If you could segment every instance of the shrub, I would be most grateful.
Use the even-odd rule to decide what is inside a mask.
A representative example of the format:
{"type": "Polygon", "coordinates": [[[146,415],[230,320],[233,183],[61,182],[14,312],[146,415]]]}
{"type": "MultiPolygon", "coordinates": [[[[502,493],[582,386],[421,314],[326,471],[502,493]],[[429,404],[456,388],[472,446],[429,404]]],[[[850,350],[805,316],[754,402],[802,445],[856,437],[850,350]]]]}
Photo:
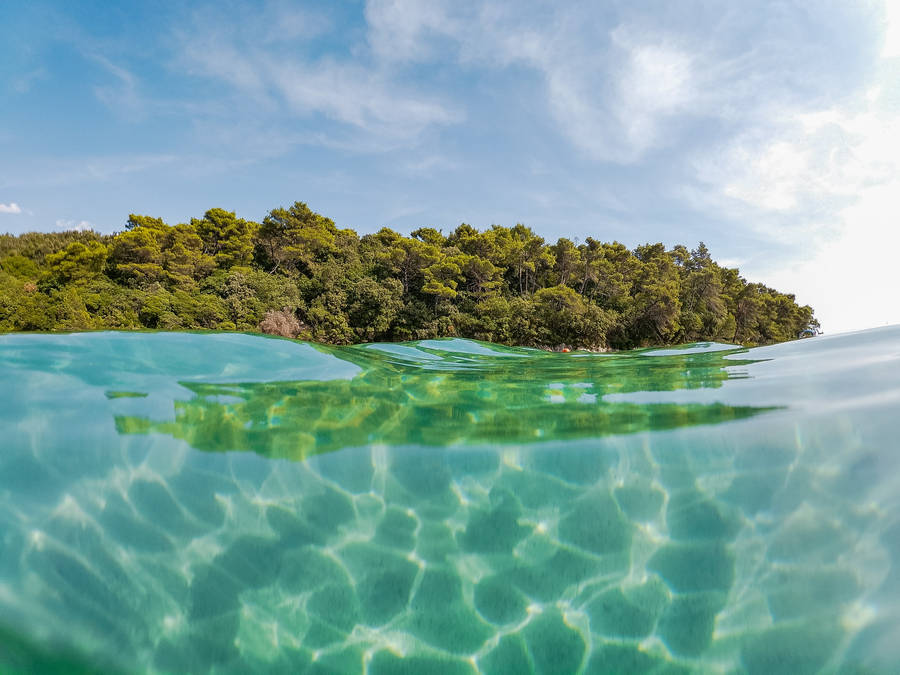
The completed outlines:
{"type": "Polygon", "coordinates": [[[263,319],[258,326],[260,332],[272,335],[276,335],[288,338],[296,338],[304,328],[295,315],[289,308],[285,308],[279,311],[273,310],[267,311],[263,319]]]}

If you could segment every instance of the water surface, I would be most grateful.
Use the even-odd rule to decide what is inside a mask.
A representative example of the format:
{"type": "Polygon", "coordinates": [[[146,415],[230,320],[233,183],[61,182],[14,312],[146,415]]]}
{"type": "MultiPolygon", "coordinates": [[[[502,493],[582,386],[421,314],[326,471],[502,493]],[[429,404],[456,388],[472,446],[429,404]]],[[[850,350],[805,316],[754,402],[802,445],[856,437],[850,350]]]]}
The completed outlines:
{"type": "Polygon", "coordinates": [[[137,333],[0,336],[0,669],[12,672],[293,673],[736,673],[895,672],[900,659],[900,491],[896,419],[900,406],[900,327],[751,349],[712,344],[611,354],[557,354],[456,340],[330,348],[250,335],[137,333]]]}

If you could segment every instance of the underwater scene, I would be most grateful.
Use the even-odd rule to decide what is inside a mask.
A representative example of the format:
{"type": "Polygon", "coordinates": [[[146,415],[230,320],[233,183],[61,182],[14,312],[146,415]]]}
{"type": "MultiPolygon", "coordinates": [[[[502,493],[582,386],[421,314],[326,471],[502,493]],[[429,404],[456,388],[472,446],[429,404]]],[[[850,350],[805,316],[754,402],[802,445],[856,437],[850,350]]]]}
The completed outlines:
{"type": "Polygon", "coordinates": [[[748,349],[711,343],[613,353],[553,353],[456,339],[330,347],[247,334],[155,333],[8,334],[0,336],[0,673],[657,673],[790,674],[899,672],[900,656],[900,326],[748,349]]]}

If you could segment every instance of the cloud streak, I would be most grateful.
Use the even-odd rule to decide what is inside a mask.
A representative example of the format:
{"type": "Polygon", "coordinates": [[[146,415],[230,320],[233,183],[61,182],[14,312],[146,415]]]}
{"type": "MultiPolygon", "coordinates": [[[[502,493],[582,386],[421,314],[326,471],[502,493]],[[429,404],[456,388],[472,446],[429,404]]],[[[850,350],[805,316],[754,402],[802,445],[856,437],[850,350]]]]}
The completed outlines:
{"type": "Polygon", "coordinates": [[[22,213],[22,209],[16,202],[12,202],[8,204],[0,203],[0,214],[18,214],[22,213]]]}
{"type": "MultiPolygon", "coordinates": [[[[465,119],[461,108],[437,94],[427,94],[401,82],[385,64],[386,58],[381,52],[368,59],[353,55],[349,58],[325,54],[312,57],[279,36],[272,36],[270,20],[247,17],[240,30],[202,13],[193,18],[198,30],[176,32],[178,47],[176,65],[192,74],[224,83],[238,96],[253,98],[252,112],[242,105],[236,109],[239,117],[249,114],[262,115],[283,128],[286,136],[296,136],[298,127],[317,125],[317,115],[338,127],[321,133],[323,144],[347,143],[348,133],[354,133],[362,142],[349,140],[363,150],[377,138],[377,146],[386,148],[411,143],[430,128],[455,124],[465,119]]],[[[308,27],[312,39],[328,29],[329,21],[318,16],[282,7],[277,10],[278,22],[299,32],[308,27]]],[[[312,135],[306,135],[310,142],[316,142],[312,135]]]]}
{"type": "Polygon", "coordinates": [[[114,83],[93,86],[93,91],[96,97],[109,108],[130,117],[142,118],[146,113],[148,102],[138,93],[138,82],[136,76],[127,69],[114,63],[106,57],[98,53],[86,52],[85,57],[98,64],[114,78],[114,83]]]}

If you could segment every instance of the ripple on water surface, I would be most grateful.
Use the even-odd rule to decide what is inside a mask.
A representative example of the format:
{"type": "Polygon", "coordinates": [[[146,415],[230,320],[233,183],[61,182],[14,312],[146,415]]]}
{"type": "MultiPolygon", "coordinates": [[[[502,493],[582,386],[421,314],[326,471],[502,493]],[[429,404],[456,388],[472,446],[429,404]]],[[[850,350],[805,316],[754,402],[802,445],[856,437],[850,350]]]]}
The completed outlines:
{"type": "Polygon", "coordinates": [[[328,348],[246,335],[110,334],[0,336],[0,422],[5,430],[0,472],[0,669],[14,672],[567,673],[741,673],[890,672],[900,660],[900,515],[894,423],[900,399],[899,329],[880,330],[752,350],[720,345],[615,354],[551,354],[459,340],[328,348]]]}

